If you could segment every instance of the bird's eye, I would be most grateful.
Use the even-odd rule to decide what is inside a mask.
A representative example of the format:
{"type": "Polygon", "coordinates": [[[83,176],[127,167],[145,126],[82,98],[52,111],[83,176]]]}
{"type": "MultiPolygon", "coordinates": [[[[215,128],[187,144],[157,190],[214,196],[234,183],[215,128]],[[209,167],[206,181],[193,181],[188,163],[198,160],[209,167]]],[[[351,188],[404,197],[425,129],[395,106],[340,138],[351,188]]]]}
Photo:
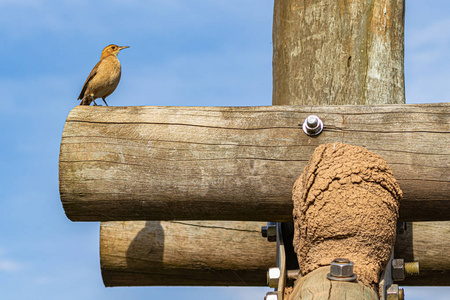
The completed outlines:
{"type": "Polygon", "coordinates": [[[114,46],[112,46],[111,49],[114,50],[117,48],[114,46]]]}

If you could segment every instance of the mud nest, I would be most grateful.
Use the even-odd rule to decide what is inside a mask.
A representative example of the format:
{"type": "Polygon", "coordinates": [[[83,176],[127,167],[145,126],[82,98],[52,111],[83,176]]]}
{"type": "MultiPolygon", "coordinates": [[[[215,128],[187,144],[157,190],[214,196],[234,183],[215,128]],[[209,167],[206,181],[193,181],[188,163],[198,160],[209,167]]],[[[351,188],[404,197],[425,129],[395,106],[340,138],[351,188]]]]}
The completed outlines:
{"type": "Polygon", "coordinates": [[[296,181],[293,190],[295,234],[294,239],[294,246],[303,276],[321,266],[329,265],[334,258],[341,257],[347,258],[354,262],[354,271],[363,284],[372,286],[378,283],[380,274],[390,257],[395,241],[397,219],[402,192],[393,174],[391,169],[382,157],[371,152],[364,148],[344,144],[334,143],[317,147],[303,173],[296,181]]]}

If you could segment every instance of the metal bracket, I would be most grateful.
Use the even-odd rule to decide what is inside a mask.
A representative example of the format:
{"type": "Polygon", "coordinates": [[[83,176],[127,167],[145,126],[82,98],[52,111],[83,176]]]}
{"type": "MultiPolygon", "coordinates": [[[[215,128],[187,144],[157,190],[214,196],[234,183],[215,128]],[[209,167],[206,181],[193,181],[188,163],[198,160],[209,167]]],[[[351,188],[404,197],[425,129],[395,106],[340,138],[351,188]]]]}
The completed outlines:
{"type": "Polygon", "coordinates": [[[274,293],[276,294],[278,300],[282,300],[284,296],[284,290],[289,279],[288,270],[293,280],[298,274],[298,265],[297,258],[292,245],[294,229],[293,223],[284,223],[276,222],[278,223],[269,222],[266,226],[262,227],[261,230],[263,237],[267,237],[269,241],[276,241],[277,244],[276,249],[276,265],[279,272],[274,272],[274,270],[270,270],[268,274],[268,282],[270,286],[275,288],[275,292],[273,292],[269,292],[266,297],[274,297],[274,293]],[[276,239],[270,233],[275,225],[276,231],[276,239]],[[274,279],[278,282],[273,283],[274,279]]]}
{"type": "Polygon", "coordinates": [[[387,289],[393,284],[392,273],[392,267],[391,269],[393,258],[394,260],[394,252],[393,250],[390,258],[386,266],[381,274],[381,279],[379,285],[379,290],[380,300],[386,300],[387,298],[387,289]]]}
{"type": "Polygon", "coordinates": [[[286,256],[282,230],[281,225],[281,223],[277,223],[277,240],[276,238],[277,243],[276,254],[277,266],[280,270],[280,276],[278,284],[278,288],[276,290],[278,294],[278,300],[282,300],[284,296],[284,290],[286,283],[286,277],[287,273],[286,266],[286,256]]]}

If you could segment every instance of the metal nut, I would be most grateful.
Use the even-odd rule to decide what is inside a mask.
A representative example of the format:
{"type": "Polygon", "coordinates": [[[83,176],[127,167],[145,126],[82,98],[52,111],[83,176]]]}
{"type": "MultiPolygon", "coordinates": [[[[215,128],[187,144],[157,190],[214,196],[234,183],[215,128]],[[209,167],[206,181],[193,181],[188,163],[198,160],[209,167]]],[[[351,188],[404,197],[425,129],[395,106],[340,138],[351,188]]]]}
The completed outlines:
{"type": "Polygon", "coordinates": [[[267,284],[268,284],[270,288],[277,288],[278,286],[279,280],[281,276],[281,272],[280,268],[276,267],[278,268],[269,268],[267,275],[267,284]]]}
{"type": "Polygon", "coordinates": [[[392,268],[392,277],[393,281],[403,281],[405,278],[405,268],[404,259],[393,259],[391,264],[392,268]]]}
{"type": "Polygon", "coordinates": [[[344,281],[351,281],[356,280],[357,276],[357,275],[353,273],[353,262],[345,258],[335,258],[331,263],[330,268],[330,272],[331,273],[327,274],[327,278],[331,280],[344,281]]]}
{"type": "Polygon", "coordinates": [[[266,237],[269,242],[274,242],[276,241],[277,231],[276,222],[268,222],[266,226],[262,226],[261,229],[261,233],[263,237],[266,237]]]}
{"type": "Polygon", "coordinates": [[[276,292],[268,292],[265,297],[264,299],[267,300],[278,300],[278,293],[276,292]]]}
{"type": "Polygon", "coordinates": [[[300,274],[300,270],[298,269],[294,270],[287,270],[287,277],[288,279],[294,281],[298,279],[296,278],[298,278],[300,274]]]}
{"type": "Polygon", "coordinates": [[[386,300],[402,300],[400,297],[400,291],[398,284],[392,284],[387,288],[386,293],[386,300]]]}

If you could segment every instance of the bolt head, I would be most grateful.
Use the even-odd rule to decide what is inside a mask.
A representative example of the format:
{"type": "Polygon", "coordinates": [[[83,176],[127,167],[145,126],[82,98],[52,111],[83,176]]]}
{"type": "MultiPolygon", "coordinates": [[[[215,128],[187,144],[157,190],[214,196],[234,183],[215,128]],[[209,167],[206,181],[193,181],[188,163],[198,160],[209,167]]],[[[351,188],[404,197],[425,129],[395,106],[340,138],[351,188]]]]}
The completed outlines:
{"type": "Polygon", "coordinates": [[[261,229],[261,231],[262,237],[266,237],[270,243],[276,241],[277,234],[277,230],[276,223],[273,223],[273,225],[270,221],[266,226],[262,226],[261,229]]]}
{"type": "Polygon", "coordinates": [[[318,117],[314,115],[309,115],[311,116],[308,116],[306,120],[308,127],[313,128],[317,127],[318,123],[318,117]]]}
{"type": "Polygon", "coordinates": [[[323,128],[323,123],[320,119],[320,118],[314,115],[309,115],[304,121],[302,127],[303,130],[307,135],[312,136],[316,136],[320,134],[322,132],[323,128]]]}
{"type": "Polygon", "coordinates": [[[404,259],[393,259],[392,262],[391,267],[392,265],[392,277],[393,281],[401,281],[405,279],[405,268],[404,259]]]}
{"type": "Polygon", "coordinates": [[[349,261],[348,259],[342,258],[338,258],[332,261],[330,267],[330,274],[331,276],[340,278],[343,277],[351,277],[354,275],[353,270],[353,262],[349,261]]]}
{"type": "Polygon", "coordinates": [[[280,268],[271,268],[268,270],[267,277],[267,282],[270,288],[277,288],[278,286],[279,280],[281,276],[281,272],[280,268]]]}

